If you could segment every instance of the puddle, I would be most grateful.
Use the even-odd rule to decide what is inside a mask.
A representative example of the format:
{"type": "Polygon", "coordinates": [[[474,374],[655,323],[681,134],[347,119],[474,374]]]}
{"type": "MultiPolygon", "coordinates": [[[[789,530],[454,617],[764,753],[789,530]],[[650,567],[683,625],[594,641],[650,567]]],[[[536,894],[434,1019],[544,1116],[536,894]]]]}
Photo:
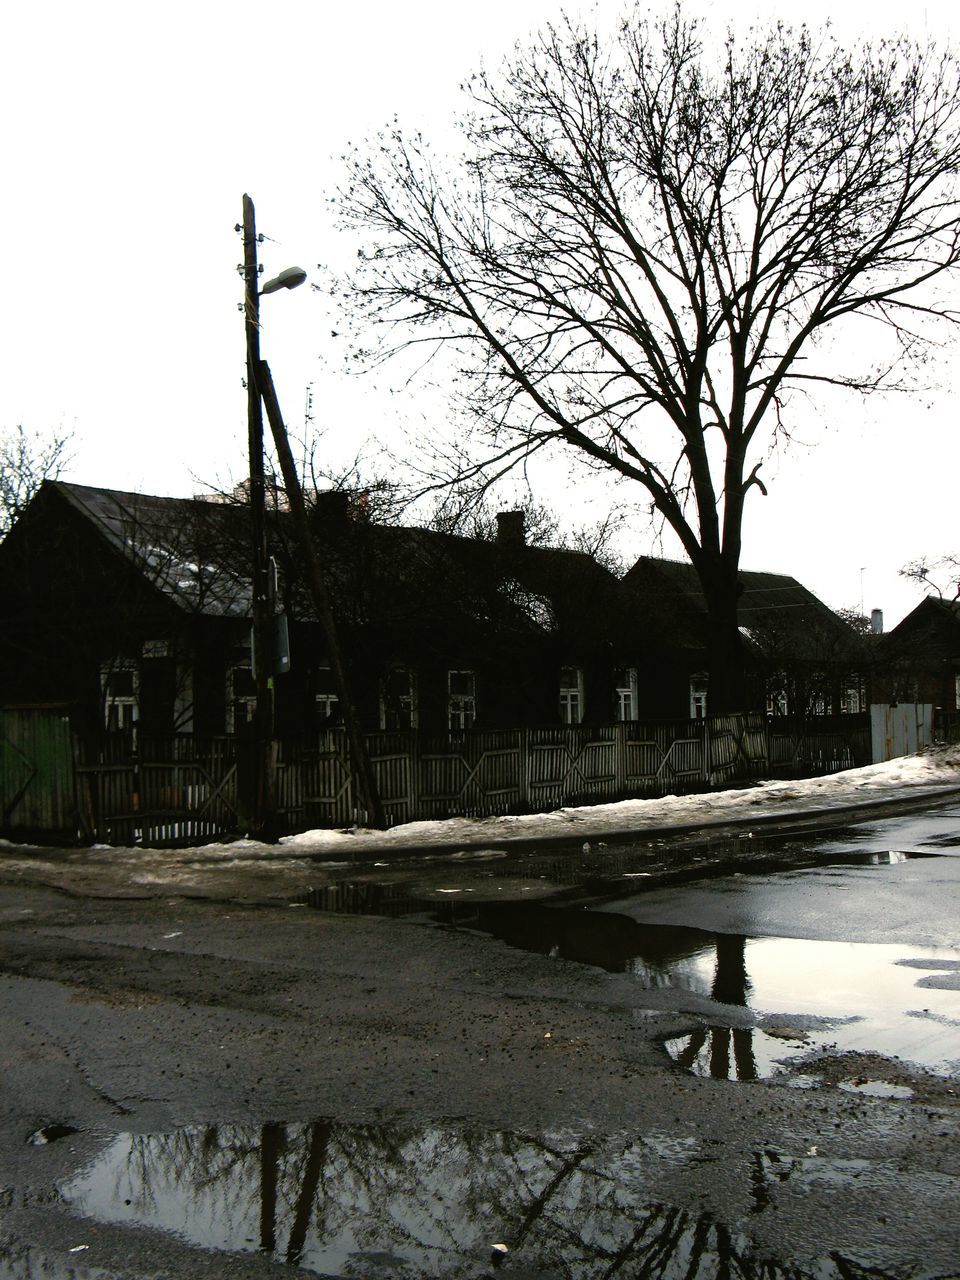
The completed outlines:
{"type": "Polygon", "coordinates": [[[913,1090],[908,1087],[886,1081],[855,1079],[845,1081],[840,1081],[837,1087],[844,1091],[856,1093],[871,1097],[881,1098],[907,1099],[913,1097],[913,1090]]]}
{"type": "Polygon", "coordinates": [[[946,1076],[960,1071],[960,994],[953,979],[960,953],[933,948],[772,938],[750,939],[720,934],[707,945],[665,967],[638,956],[632,969],[646,985],[670,985],[696,991],[721,1003],[749,1008],[757,1014],[761,1027],[736,1028],[719,1022],[665,1043],[673,1059],[696,1075],[743,1080],[772,1078],[813,1053],[870,1052],[901,1059],[946,1076]]]}
{"type": "Polygon", "coordinates": [[[939,856],[928,851],[861,851],[840,839],[796,840],[717,835],[698,842],[666,838],[642,844],[585,843],[580,849],[546,853],[484,849],[445,856],[443,870],[433,866],[425,875],[423,859],[415,865],[377,863],[373,873],[325,883],[308,891],[303,900],[314,909],[339,913],[398,917],[436,911],[436,920],[453,924],[462,923],[461,906],[449,899],[474,893],[489,900],[548,895],[556,902],[614,900],[636,892],[644,880],[666,875],[673,880],[729,873],[735,861],[738,874],[763,874],[778,868],[797,870],[813,866],[892,867],[914,859],[939,856]],[[679,875],[670,873],[680,848],[689,867],[679,875]],[[739,862],[748,843],[751,863],[739,862]]]}
{"type": "MultiPolygon", "coordinates": [[[[801,1032],[792,1042],[768,1034],[756,1028],[732,1028],[728,1026],[711,1025],[699,1028],[694,1032],[665,1041],[665,1049],[677,1064],[693,1074],[704,1077],[745,1081],[774,1078],[785,1073],[791,1060],[808,1056],[812,1046],[809,1036],[801,1032]]],[[[822,1083],[817,1077],[802,1075],[790,1080],[795,1087],[816,1088],[822,1083]]]]}
{"type": "MultiPolygon", "coordinates": [[[[306,1124],[196,1126],[154,1135],[121,1134],[110,1140],[96,1161],[60,1188],[75,1213],[98,1222],[157,1228],[201,1249],[267,1255],[270,1259],[329,1276],[482,1278],[496,1268],[502,1277],[529,1277],[636,1275],[652,1280],[741,1278],[747,1280],[834,1280],[860,1273],[857,1261],[830,1251],[806,1267],[756,1254],[743,1230],[650,1196],[657,1176],[682,1180],[706,1157],[698,1142],[678,1144],[668,1136],[546,1134],[476,1131],[460,1126],[347,1125],[326,1119],[306,1124]]],[[[766,1150],[746,1172],[751,1216],[771,1206],[783,1185],[807,1164],[766,1150]]],[[[871,1267],[871,1277],[893,1276],[871,1267]]],[[[829,1161],[821,1161],[823,1176],[830,1174],[829,1161]]]]}
{"type": "MultiPolygon", "coordinates": [[[[326,911],[400,917],[483,932],[513,947],[630,976],[646,991],[690,993],[699,998],[690,1008],[708,1024],[665,1044],[673,1058],[693,1073],[737,1080],[766,1079],[796,1071],[805,1056],[859,1052],[898,1058],[944,1076],[960,1072],[960,950],[902,945],[738,936],[691,928],[643,923],[616,909],[675,857],[677,841],[665,839],[642,844],[612,845],[584,843],[579,850],[509,853],[490,849],[471,864],[465,858],[412,881],[409,870],[330,883],[310,891],[307,905],[326,911]],[[740,1020],[718,1008],[715,1017],[703,1014],[703,1000],[750,1011],[740,1020]]],[[[813,837],[750,839],[751,863],[739,862],[735,875],[816,868],[896,868],[911,861],[939,856],[926,848],[881,849],[878,830],[839,827],[813,837]]],[[[696,875],[730,874],[730,860],[746,842],[742,834],[682,842],[687,864],[696,863],[696,875]]],[[[668,1007],[683,1010],[682,998],[668,1007]]],[[[917,823],[917,835],[931,832],[917,823]]],[[[808,1088],[819,1083],[811,1073],[808,1088]]]]}
{"type": "MultiPolygon", "coordinates": [[[[811,1053],[872,1052],[901,1059],[946,1076],[960,1071],[960,950],[877,943],[853,943],[785,938],[751,938],[682,927],[647,924],[611,910],[598,911],[551,902],[471,900],[470,890],[441,898],[411,897],[408,886],[341,883],[313,892],[310,904],[326,909],[418,918],[486,933],[513,947],[632,976],[645,991],[687,991],[720,1004],[750,1009],[758,1026],[732,1031],[730,1021],[719,1015],[712,1024],[666,1044],[671,1056],[695,1074],[742,1080],[774,1078],[811,1053]]],[[[892,865],[908,854],[867,854],[858,861],[889,857],[892,865]]]]}
{"type": "Polygon", "coordinates": [[[690,992],[719,1004],[749,1009],[760,1026],[732,1030],[729,1022],[718,1016],[716,1024],[666,1044],[671,1055],[696,1074],[733,1079],[761,1079],[784,1073],[784,1065],[816,1052],[868,1051],[903,1059],[944,1075],[960,1072],[960,951],[895,944],[853,943],[783,938],[749,938],[676,926],[650,925],[613,912],[556,907],[535,903],[477,903],[460,911],[458,921],[521,949],[631,975],[644,990],[690,992]]]}
{"type": "Polygon", "coordinates": [[[62,1123],[52,1123],[33,1132],[28,1139],[29,1144],[37,1146],[50,1144],[63,1138],[75,1135],[79,1132],[78,1128],[62,1123]]]}

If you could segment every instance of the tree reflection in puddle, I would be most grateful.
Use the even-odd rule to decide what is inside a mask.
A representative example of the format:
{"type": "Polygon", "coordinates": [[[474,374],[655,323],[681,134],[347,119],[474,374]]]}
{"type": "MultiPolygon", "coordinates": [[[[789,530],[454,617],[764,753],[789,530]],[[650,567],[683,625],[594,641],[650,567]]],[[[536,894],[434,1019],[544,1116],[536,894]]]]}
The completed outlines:
{"type": "MultiPolygon", "coordinates": [[[[710,1218],[649,1200],[655,1165],[665,1159],[655,1142],[634,1138],[476,1132],[457,1127],[352,1126],[321,1119],[311,1124],[224,1125],[187,1128],[163,1135],[117,1135],[89,1168],[61,1188],[78,1213],[102,1222],[136,1224],[172,1232],[190,1244],[223,1251],[262,1252],[277,1260],[328,1275],[482,1277],[499,1263],[501,1276],[591,1277],[618,1275],[704,1280],[735,1275],[743,1280],[829,1280],[857,1273],[835,1253],[804,1268],[757,1257],[747,1237],[710,1218]],[[503,1241],[508,1249],[491,1257],[492,1244],[503,1241]]],[[[676,1155],[674,1163],[697,1158],[695,1152],[676,1155]]]]}
{"type": "MultiPolygon", "coordinates": [[[[868,944],[782,938],[748,938],[720,934],[711,945],[681,959],[678,986],[707,994],[719,1004],[751,1009],[763,1027],[740,1026],[718,1020],[665,1043],[668,1052],[680,1066],[700,1076],[744,1081],[781,1075],[791,1063],[816,1050],[874,1052],[904,1059],[943,1074],[954,1074],[960,1065],[960,994],[954,980],[960,965],[960,953],[944,948],[920,948],[897,944],[868,944]]],[[[632,968],[645,980],[647,965],[642,962],[632,968]]]]}
{"type": "Polygon", "coordinates": [[[689,992],[722,1006],[751,1010],[747,1018],[724,1017],[721,1010],[688,1036],[666,1042],[668,1051],[680,1065],[697,1074],[722,1079],[753,1080],[782,1074],[785,1062],[817,1050],[874,1052],[897,1056],[937,1072],[953,1073],[960,1069],[960,994],[955,979],[960,967],[960,952],[949,948],[772,937],[754,938],[644,922],[623,913],[537,904],[497,903],[474,906],[469,925],[521,949],[631,975],[644,990],[689,992]]]}

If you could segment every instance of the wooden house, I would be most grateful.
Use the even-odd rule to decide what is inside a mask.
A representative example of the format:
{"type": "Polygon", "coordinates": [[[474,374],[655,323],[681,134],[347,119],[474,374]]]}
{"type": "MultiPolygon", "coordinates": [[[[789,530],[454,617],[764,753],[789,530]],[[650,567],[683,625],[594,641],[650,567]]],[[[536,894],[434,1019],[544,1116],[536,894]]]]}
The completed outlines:
{"type": "MultiPolygon", "coordinates": [[[[521,512],[501,512],[495,540],[372,522],[363,503],[343,491],[318,495],[311,515],[313,535],[332,600],[361,726],[370,731],[418,728],[434,733],[703,717],[709,709],[703,599],[691,566],[643,557],[622,580],[582,551],[527,545],[521,512]]],[[[252,718],[254,691],[251,652],[251,537],[248,505],[212,498],[168,498],[47,481],[0,547],[0,703],[53,702],[70,705],[74,726],[84,734],[133,726],[148,734],[242,732],[252,718]]],[[[794,714],[860,710],[863,683],[852,629],[791,577],[745,572],[740,617],[753,685],[753,709],[794,714]]],[[[324,643],[300,573],[290,514],[274,499],[267,514],[269,548],[276,567],[276,608],[289,638],[289,671],[274,677],[278,735],[297,736],[337,722],[338,706],[324,643]]]]}
{"type": "MultiPolygon", "coordinates": [[[[749,706],[744,710],[762,710],[771,715],[802,717],[865,712],[868,655],[863,636],[794,578],[780,574],[743,570],[740,574],[742,591],[737,608],[747,676],[749,706]]],[[[622,580],[647,628],[654,630],[670,660],[640,689],[640,701],[654,715],[686,714],[697,719],[709,713],[709,683],[707,671],[707,606],[696,573],[691,564],[641,556],[622,580]]]]}
{"type": "MultiPolygon", "coordinates": [[[[521,513],[502,513],[497,540],[483,541],[428,530],[372,523],[347,493],[320,494],[312,517],[314,537],[333,601],[360,717],[368,730],[422,728],[429,732],[609,721],[637,717],[636,672],[647,651],[615,576],[585,553],[526,545],[521,513]]],[[[87,733],[137,724],[143,732],[216,734],[242,731],[252,716],[254,690],[251,664],[249,508],[242,503],[159,497],[47,481],[0,547],[0,702],[46,701],[70,704],[76,726],[87,733]]],[[[336,721],[338,707],[323,641],[300,577],[289,514],[274,503],[268,514],[270,550],[276,565],[276,609],[286,620],[290,649],[290,671],[275,678],[278,733],[296,735],[336,721]]]]}
{"type": "Polygon", "coordinates": [[[873,700],[878,703],[895,704],[908,703],[929,704],[943,712],[960,711],[960,602],[931,597],[926,598],[891,631],[878,640],[873,700]]]}

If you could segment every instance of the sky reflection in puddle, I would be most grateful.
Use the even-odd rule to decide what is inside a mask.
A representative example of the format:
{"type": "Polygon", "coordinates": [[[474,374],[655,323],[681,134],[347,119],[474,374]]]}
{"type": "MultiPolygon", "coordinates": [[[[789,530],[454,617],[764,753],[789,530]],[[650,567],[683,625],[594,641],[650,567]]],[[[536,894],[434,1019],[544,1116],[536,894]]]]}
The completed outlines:
{"type": "Polygon", "coordinates": [[[747,939],[719,934],[708,946],[678,962],[675,969],[636,958],[633,969],[645,986],[670,985],[696,991],[725,1004],[748,1007],[761,1015],[766,1029],[707,1027],[666,1043],[672,1058],[695,1074],[734,1079],[768,1078],[781,1072],[782,1064],[828,1048],[834,1052],[861,1051],[893,1056],[946,1075],[960,1071],[960,952],[940,948],[920,948],[897,944],[861,944],[774,938],[747,939]]]}
{"type": "MultiPolygon", "coordinates": [[[[512,947],[631,975],[645,991],[692,993],[696,1001],[657,1002],[654,1007],[686,1011],[702,1020],[701,1027],[667,1042],[667,1051],[690,1072],[730,1079],[771,1078],[813,1053],[859,1051],[899,1058],[944,1075],[960,1072],[960,949],[877,943],[854,943],[774,937],[746,937],[635,920],[624,905],[663,855],[658,845],[594,847],[587,841],[577,853],[511,855],[459,872],[460,879],[361,879],[329,883],[310,892],[308,904],[322,910],[408,917],[484,932],[512,947]],[[703,1001],[750,1011],[738,1017],[719,1007],[713,1018],[703,1001]]],[[[843,867],[892,868],[931,856],[929,818],[906,829],[905,847],[884,850],[874,827],[839,828],[815,837],[750,839],[752,862],[743,865],[743,875],[785,866],[793,873],[815,866],[820,877],[842,875],[843,867]]],[[[726,873],[744,837],[721,835],[691,847],[701,873],[726,873]]]]}
{"type": "MultiPolygon", "coordinates": [[[[698,1144],[676,1149],[650,1138],[549,1133],[538,1136],[471,1130],[462,1126],[347,1125],[326,1119],[307,1124],[209,1125],[152,1135],[121,1134],[110,1140],[94,1163],[60,1188],[78,1214],[100,1221],[158,1228],[204,1249],[266,1254],[275,1260],[331,1276],[488,1277],[495,1266],[502,1277],[641,1275],[653,1280],[689,1277],[705,1280],[735,1275],[743,1280],[836,1280],[850,1274],[851,1261],[832,1251],[805,1267],[757,1256],[744,1230],[651,1198],[658,1172],[686,1178],[690,1167],[709,1158],[698,1144]]],[[[747,1171],[752,1215],[767,1208],[789,1179],[802,1184],[809,1162],[757,1152],[756,1167],[747,1171]]],[[[830,1162],[818,1162],[819,1176],[830,1162]]]]}
{"type": "Polygon", "coordinates": [[[670,1055],[695,1074],[734,1079],[768,1078],[781,1073],[783,1060],[795,1060],[817,1050],[874,1052],[897,1057],[947,1075],[960,1071],[960,950],[892,944],[854,943],[772,937],[754,938],[641,922],[615,912],[556,907],[535,903],[476,904],[468,923],[514,947],[632,975],[645,990],[687,992],[718,1004],[750,1009],[761,1028],[731,1029],[719,1009],[716,1024],[667,1043],[670,1055]]]}

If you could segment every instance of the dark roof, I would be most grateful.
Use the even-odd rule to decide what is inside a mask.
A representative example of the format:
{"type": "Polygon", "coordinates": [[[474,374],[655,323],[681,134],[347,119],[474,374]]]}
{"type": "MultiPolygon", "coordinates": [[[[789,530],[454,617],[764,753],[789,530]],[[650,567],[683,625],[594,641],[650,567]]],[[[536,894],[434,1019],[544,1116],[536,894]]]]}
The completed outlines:
{"type": "Polygon", "coordinates": [[[251,582],[248,553],[244,547],[242,523],[236,505],[211,500],[175,498],[104,489],[57,481],[44,483],[43,488],[61,495],[75,510],[90,521],[113,549],[137,566],[162,593],[187,611],[222,616],[244,616],[249,613],[251,582]]]}
{"type": "MultiPolygon", "coordinates": [[[[435,628],[440,645],[460,633],[481,641],[485,633],[517,637],[553,633],[570,646],[702,650],[706,643],[706,604],[691,564],[641,556],[622,581],[585,552],[476,539],[423,528],[371,523],[346,502],[316,509],[313,527],[315,543],[342,623],[427,638],[435,628]]],[[[242,502],[148,495],[56,481],[43,484],[40,498],[64,501],[177,608],[194,615],[240,618],[250,616],[251,550],[249,507],[242,502]]],[[[754,647],[769,657],[786,656],[819,660],[855,655],[858,639],[852,629],[797,580],[786,575],[743,570],[739,623],[754,647]]],[[[293,616],[308,620],[314,615],[304,587],[289,512],[268,511],[270,540],[293,616]]]]}
{"type": "MultiPolygon", "coordinates": [[[[860,639],[849,625],[792,576],[742,569],[739,575],[742,590],[738,603],[738,620],[743,634],[758,651],[766,655],[819,660],[856,656],[860,639]]],[[[691,563],[641,557],[624,576],[624,587],[633,592],[643,608],[662,630],[671,630],[677,643],[688,648],[702,648],[706,643],[707,604],[696,572],[691,563]]]]}
{"type": "Polygon", "coordinates": [[[884,659],[892,661],[934,659],[960,657],[960,601],[927,596],[897,626],[881,638],[881,654],[884,659]]]}
{"type": "MultiPolygon", "coordinates": [[[[472,539],[433,530],[367,522],[346,506],[316,510],[313,535],[342,622],[424,634],[432,625],[454,633],[459,628],[522,635],[556,632],[583,646],[631,634],[634,629],[616,577],[585,552],[472,539]],[[330,509],[342,512],[341,518],[330,518],[330,509]]],[[[97,530],[104,540],[186,613],[230,617],[249,617],[251,592],[251,547],[249,509],[244,503],[210,498],[164,497],[58,482],[45,482],[42,493],[62,499],[97,530]]],[[[288,511],[268,511],[271,552],[276,556],[295,616],[307,620],[314,615],[297,566],[298,556],[288,511]]]]}

